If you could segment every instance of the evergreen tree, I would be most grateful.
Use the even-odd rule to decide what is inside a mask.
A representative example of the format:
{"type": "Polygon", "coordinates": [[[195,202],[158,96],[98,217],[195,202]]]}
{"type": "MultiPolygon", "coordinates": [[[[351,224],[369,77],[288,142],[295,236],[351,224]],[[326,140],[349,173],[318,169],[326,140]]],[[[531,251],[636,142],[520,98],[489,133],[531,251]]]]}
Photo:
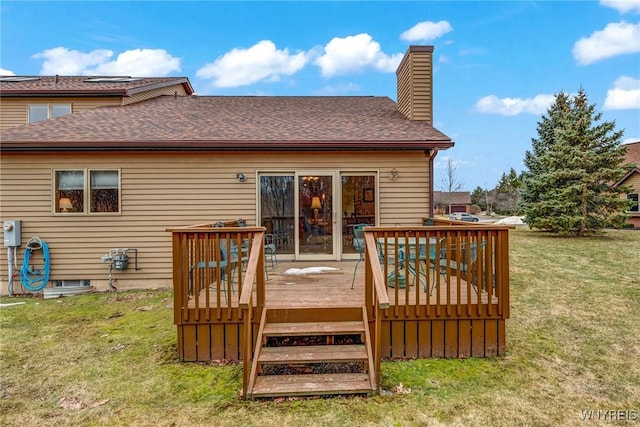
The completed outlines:
{"type": "Polygon", "coordinates": [[[486,210],[486,197],[485,190],[479,186],[477,186],[473,191],[471,194],[471,201],[472,205],[478,205],[482,210],[486,210]]]}
{"type": "Polygon", "coordinates": [[[593,234],[607,226],[621,227],[625,219],[624,213],[628,203],[620,194],[629,192],[628,188],[612,186],[629,170],[624,163],[625,148],[619,145],[624,131],[615,131],[615,122],[610,121],[599,123],[603,114],[595,113],[595,104],[589,104],[586,92],[581,88],[576,96],[571,98],[565,93],[557,94],[554,102],[538,124],[538,139],[532,139],[532,151],[526,151],[524,163],[528,169],[522,174],[521,206],[526,222],[533,228],[565,234],[572,234],[581,236],[593,234]]]}
{"type": "Polygon", "coordinates": [[[518,213],[519,209],[518,203],[519,201],[519,190],[521,186],[521,178],[512,167],[508,175],[503,173],[495,189],[495,210],[500,213],[513,215],[518,213]]]}

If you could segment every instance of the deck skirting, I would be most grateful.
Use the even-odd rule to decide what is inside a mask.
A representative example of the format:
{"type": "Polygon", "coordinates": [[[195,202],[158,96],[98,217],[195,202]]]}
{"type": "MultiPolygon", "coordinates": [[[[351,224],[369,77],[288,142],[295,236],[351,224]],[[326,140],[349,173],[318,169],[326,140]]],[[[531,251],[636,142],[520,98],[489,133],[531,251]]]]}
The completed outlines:
{"type": "MultiPolygon", "coordinates": [[[[503,356],[505,351],[505,319],[413,319],[384,319],[380,320],[382,325],[381,344],[382,356],[386,359],[443,358],[489,357],[503,356]]],[[[237,361],[242,360],[242,339],[244,325],[242,321],[235,322],[184,324],[177,325],[179,360],[188,362],[237,361]]],[[[257,333],[258,324],[254,323],[252,329],[254,340],[257,333]]],[[[374,328],[371,321],[370,328],[374,328]]]]}

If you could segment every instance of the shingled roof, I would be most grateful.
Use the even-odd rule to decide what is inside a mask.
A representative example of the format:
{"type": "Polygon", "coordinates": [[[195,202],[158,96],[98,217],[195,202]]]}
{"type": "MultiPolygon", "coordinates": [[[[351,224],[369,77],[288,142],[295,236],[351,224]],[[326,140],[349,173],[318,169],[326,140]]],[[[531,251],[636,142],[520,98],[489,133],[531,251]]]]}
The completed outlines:
{"type": "Polygon", "coordinates": [[[625,161],[628,163],[633,163],[640,167],[640,141],[636,141],[638,142],[628,143],[621,146],[627,148],[627,152],[625,156],[625,161]]]}
{"type": "Polygon", "coordinates": [[[158,77],[100,76],[0,76],[0,97],[13,97],[70,96],[78,97],[85,96],[131,96],[137,93],[178,84],[184,85],[186,93],[191,95],[194,91],[187,77],[158,77]]]}
{"type": "Polygon", "coordinates": [[[433,191],[434,201],[435,205],[441,204],[464,205],[470,205],[471,201],[470,192],[466,191],[458,192],[451,192],[433,191]]]}
{"type": "Polygon", "coordinates": [[[407,150],[445,148],[453,146],[451,139],[424,121],[413,121],[406,118],[397,110],[396,103],[387,97],[311,97],[187,96],[161,96],[150,100],[125,106],[97,108],[36,123],[14,127],[2,132],[0,151],[119,150],[213,150],[256,149],[407,150]]]}

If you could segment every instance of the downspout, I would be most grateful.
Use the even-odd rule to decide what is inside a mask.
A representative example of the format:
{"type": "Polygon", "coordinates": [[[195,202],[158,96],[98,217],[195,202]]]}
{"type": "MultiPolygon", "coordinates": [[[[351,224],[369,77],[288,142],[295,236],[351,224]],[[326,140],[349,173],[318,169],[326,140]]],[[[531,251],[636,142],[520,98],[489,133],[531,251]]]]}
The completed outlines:
{"type": "Polygon", "coordinates": [[[433,219],[434,215],[434,160],[437,154],[437,149],[436,148],[429,150],[425,150],[425,154],[429,157],[429,165],[428,163],[429,170],[429,179],[430,183],[429,190],[429,203],[428,216],[433,219]]]}

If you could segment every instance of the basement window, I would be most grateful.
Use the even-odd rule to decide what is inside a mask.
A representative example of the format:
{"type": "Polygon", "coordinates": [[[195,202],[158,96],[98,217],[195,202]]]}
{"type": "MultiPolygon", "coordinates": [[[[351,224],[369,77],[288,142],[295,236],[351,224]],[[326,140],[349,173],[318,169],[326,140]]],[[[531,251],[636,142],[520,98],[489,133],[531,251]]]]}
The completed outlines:
{"type": "Polygon", "coordinates": [[[79,169],[81,170],[54,170],[54,199],[53,213],[58,214],[115,214],[120,213],[120,170],[79,169]]]}

